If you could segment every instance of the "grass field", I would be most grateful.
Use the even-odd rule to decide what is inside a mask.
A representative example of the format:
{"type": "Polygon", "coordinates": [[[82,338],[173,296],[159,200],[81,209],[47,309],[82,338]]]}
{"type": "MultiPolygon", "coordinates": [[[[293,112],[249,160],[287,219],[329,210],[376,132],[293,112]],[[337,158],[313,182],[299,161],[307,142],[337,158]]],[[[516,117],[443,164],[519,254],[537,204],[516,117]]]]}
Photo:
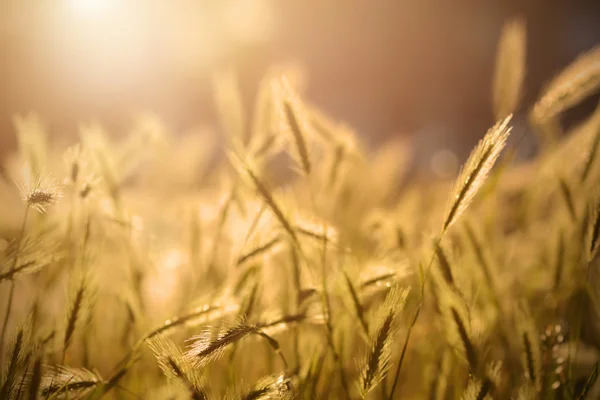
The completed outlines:
{"type": "Polygon", "coordinates": [[[500,39],[491,102],[495,118],[453,182],[405,178],[408,150],[394,147],[368,151],[352,128],[323,114],[297,92],[293,73],[273,72],[264,77],[251,114],[243,108],[234,74],[225,71],[215,79],[215,99],[226,139],[223,147],[209,135],[168,135],[152,117],[141,118],[131,135],[116,139],[94,124],[82,126],[79,144],[50,142],[40,122],[33,116],[17,117],[18,152],[5,159],[5,178],[0,184],[0,249],[1,399],[474,399],[600,399],[597,381],[600,344],[600,277],[597,253],[600,246],[600,106],[582,123],[563,132],[561,115],[600,89],[600,48],[590,49],[551,81],[530,110],[519,105],[526,73],[526,34],[523,20],[508,21],[500,39]],[[517,163],[514,157],[524,135],[535,135],[540,148],[533,160],[517,163]]]}

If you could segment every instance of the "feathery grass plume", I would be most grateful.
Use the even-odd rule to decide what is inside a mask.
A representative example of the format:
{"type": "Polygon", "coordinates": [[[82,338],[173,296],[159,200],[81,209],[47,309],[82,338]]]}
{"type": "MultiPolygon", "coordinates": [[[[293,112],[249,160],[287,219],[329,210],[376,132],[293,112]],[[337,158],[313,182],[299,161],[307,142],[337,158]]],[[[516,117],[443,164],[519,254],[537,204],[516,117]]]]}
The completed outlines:
{"type": "Polygon", "coordinates": [[[600,362],[599,362],[597,363],[596,363],[592,371],[587,380],[585,385],[582,390],[578,398],[578,399],[582,400],[586,399],[591,390],[594,386],[597,380],[599,374],[600,362]]]}
{"type": "Polygon", "coordinates": [[[475,346],[471,340],[470,336],[467,330],[467,326],[465,323],[463,318],[459,312],[455,307],[451,307],[450,310],[456,328],[462,343],[466,358],[468,362],[470,368],[472,372],[476,372],[479,367],[479,363],[477,354],[477,350],[475,346]]]}
{"type": "Polygon", "coordinates": [[[471,203],[476,193],[481,187],[505,145],[511,130],[508,125],[513,115],[509,115],[504,119],[500,121],[489,130],[472,152],[469,157],[458,177],[454,188],[450,197],[451,201],[442,226],[442,235],[455,222],[471,203]]]}
{"type": "Polygon", "coordinates": [[[526,29],[524,20],[520,18],[515,18],[505,23],[503,28],[497,51],[493,87],[493,106],[495,115],[497,120],[501,119],[515,112],[518,106],[522,93],[523,82],[525,77],[526,61],[526,29]]]}
{"type": "Polygon", "coordinates": [[[0,388],[0,399],[10,399],[15,394],[14,390],[16,386],[19,374],[24,372],[29,363],[31,356],[31,352],[29,348],[30,344],[31,326],[31,321],[29,318],[25,323],[21,324],[17,331],[14,339],[10,347],[6,360],[0,360],[2,371],[1,377],[2,379],[2,384],[0,388]]]}
{"type": "Polygon", "coordinates": [[[89,370],[84,368],[79,368],[60,365],[49,367],[42,379],[41,388],[41,396],[45,398],[62,398],[66,399],[83,398],[93,390],[104,382],[98,372],[89,370]]]}
{"type": "Polygon", "coordinates": [[[63,158],[64,163],[68,170],[68,177],[69,183],[73,184],[77,184],[79,181],[80,173],[82,169],[82,163],[83,159],[82,154],[82,149],[80,144],[76,144],[65,151],[63,158]]]}
{"type": "Polygon", "coordinates": [[[325,316],[320,312],[320,308],[317,312],[316,307],[312,310],[310,309],[300,313],[279,315],[279,316],[264,317],[263,322],[258,323],[257,326],[264,332],[269,335],[274,336],[283,332],[289,331],[294,325],[303,324],[323,325],[325,321],[325,316]]]}
{"type": "Polygon", "coordinates": [[[535,384],[539,377],[535,367],[535,363],[533,353],[531,341],[530,337],[527,332],[523,332],[522,336],[522,340],[525,359],[526,369],[526,375],[531,382],[535,384]]]}
{"type": "MultiPolygon", "coordinates": [[[[586,182],[591,173],[594,162],[598,153],[598,149],[600,146],[600,121],[596,125],[596,130],[593,141],[590,148],[589,148],[585,159],[585,163],[582,169],[580,177],[580,181],[582,184],[586,182]]],[[[600,102],[597,108],[600,109],[600,102]]]]}
{"type": "Polygon", "coordinates": [[[392,347],[396,330],[398,328],[396,320],[399,314],[403,311],[409,291],[409,289],[400,287],[397,285],[390,289],[376,319],[376,323],[372,338],[371,347],[365,359],[361,363],[359,388],[362,398],[365,398],[367,394],[377,386],[384,378],[391,365],[392,347]]]}
{"type": "Polygon", "coordinates": [[[454,285],[454,278],[452,273],[452,269],[448,257],[441,244],[439,243],[436,250],[436,255],[439,262],[440,269],[447,284],[453,287],[454,285]]]}
{"type": "Polygon", "coordinates": [[[540,399],[539,395],[534,387],[528,383],[524,383],[519,389],[517,395],[516,400],[536,400],[540,399]]]}
{"type": "Polygon", "coordinates": [[[491,397],[489,394],[493,384],[489,379],[484,380],[483,382],[475,378],[471,378],[465,390],[460,399],[463,400],[479,400],[490,399],[491,397]]]}
{"type": "Polygon", "coordinates": [[[243,254],[238,257],[237,261],[237,265],[241,265],[248,261],[250,261],[255,258],[266,253],[277,245],[281,242],[281,237],[276,236],[271,239],[267,241],[263,244],[254,248],[243,254]]]}
{"type": "Polygon", "coordinates": [[[290,389],[290,384],[289,379],[280,374],[278,375],[271,375],[262,378],[246,391],[236,395],[226,397],[227,399],[236,400],[266,400],[271,399],[290,400],[294,398],[293,390],[290,389]]]}
{"type": "Polygon", "coordinates": [[[63,359],[69,347],[74,334],[78,326],[83,322],[88,320],[87,314],[92,306],[92,291],[90,279],[86,276],[82,276],[72,295],[71,304],[67,314],[67,322],[63,344],[63,359]]]}
{"type": "Polygon", "coordinates": [[[144,339],[151,339],[157,335],[162,334],[167,334],[178,327],[189,326],[197,326],[197,325],[213,321],[236,312],[239,310],[239,303],[235,300],[226,296],[219,301],[212,304],[206,304],[196,308],[189,312],[172,318],[165,321],[163,325],[151,331],[144,336],[144,339]]]}
{"type": "Polygon", "coordinates": [[[361,273],[361,278],[360,289],[363,290],[367,289],[373,286],[386,286],[387,283],[397,277],[398,273],[397,271],[386,266],[378,263],[377,264],[371,265],[364,269],[361,273]]]}
{"type": "Polygon", "coordinates": [[[589,216],[588,221],[588,226],[587,228],[589,232],[587,240],[588,242],[588,260],[591,262],[595,256],[600,246],[600,201],[597,201],[589,208],[588,213],[589,216]]]}
{"type": "Polygon", "coordinates": [[[221,357],[227,347],[251,335],[257,335],[263,337],[280,357],[285,365],[287,364],[281,352],[278,342],[267,335],[256,325],[245,323],[243,320],[235,322],[231,325],[224,324],[223,328],[208,327],[199,335],[193,337],[187,340],[190,342],[189,349],[185,354],[185,358],[189,360],[195,367],[201,367],[221,357]]]}
{"type": "Polygon", "coordinates": [[[229,69],[225,69],[218,72],[214,78],[213,83],[213,88],[216,106],[219,116],[220,121],[227,136],[232,140],[237,141],[241,144],[246,145],[248,141],[246,125],[246,116],[237,78],[233,70],[229,69]]]}
{"type": "Polygon", "coordinates": [[[358,294],[351,280],[346,271],[343,271],[344,280],[352,301],[353,308],[361,326],[366,337],[370,336],[369,335],[368,325],[363,311],[363,307],[358,296],[358,294]]]}
{"type": "Polygon", "coordinates": [[[595,92],[600,86],[600,47],[595,47],[580,56],[551,81],[544,93],[534,106],[532,112],[534,119],[542,123],[555,117],[562,112],[568,109],[595,92]]]}
{"type": "Polygon", "coordinates": [[[280,116],[283,125],[293,136],[294,141],[297,154],[295,158],[299,163],[304,173],[309,176],[311,169],[311,163],[307,146],[306,136],[310,128],[307,115],[298,97],[293,91],[287,78],[284,76],[279,79],[274,80],[272,84],[273,96],[278,104],[280,116]]]}
{"type": "Polygon", "coordinates": [[[153,353],[161,370],[167,378],[174,380],[182,385],[184,389],[188,390],[193,400],[206,400],[208,397],[205,390],[205,383],[201,375],[193,367],[185,357],[180,348],[175,345],[171,340],[159,334],[146,342],[153,353]]]}
{"type": "Polygon", "coordinates": [[[60,244],[54,236],[49,232],[42,231],[26,236],[21,240],[17,239],[10,243],[5,252],[4,258],[0,263],[0,282],[4,280],[13,280],[21,276],[32,274],[63,259],[65,255],[60,248],[60,244]]]}
{"type": "Polygon", "coordinates": [[[41,385],[42,377],[42,360],[41,356],[38,356],[35,361],[29,384],[28,390],[29,394],[28,399],[31,400],[37,400],[41,385]]]}
{"type": "Polygon", "coordinates": [[[541,345],[539,340],[539,336],[535,327],[535,322],[527,306],[523,304],[518,311],[516,324],[521,341],[523,369],[527,378],[538,391],[541,390],[542,375],[542,362],[541,345]]]}
{"type": "Polygon", "coordinates": [[[573,221],[577,221],[577,214],[575,205],[571,189],[567,183],[563,178],[559,178],[559,187],[563,198],[567,207],[567,209],[572,220],[573,221]]]}
{"type": "Polygon", "coordinates": [[[44,214],[50,206],[54,205],[62,196],[60,189],[58,185],[51,176],[42,174],[41,172],[34,172],[31,168],[29,164],[25,164],[21,181],[16,183],[19,190],[22,201],[29,207],[33,208],[41,214],[44,214]]]}
{"type": "Polygon", "coordinates": [[[247,160],[245,160],[230,152],[230,161],[239,174],[248,177],[251,183],[256,190],[258,194],[263,200],[285,230],[296,243],[298,243],[298,238],[296,233],[291,224],[285,216],[281,208],[275,200],[274,196],[266,185],[260,180],[247,160]]]}

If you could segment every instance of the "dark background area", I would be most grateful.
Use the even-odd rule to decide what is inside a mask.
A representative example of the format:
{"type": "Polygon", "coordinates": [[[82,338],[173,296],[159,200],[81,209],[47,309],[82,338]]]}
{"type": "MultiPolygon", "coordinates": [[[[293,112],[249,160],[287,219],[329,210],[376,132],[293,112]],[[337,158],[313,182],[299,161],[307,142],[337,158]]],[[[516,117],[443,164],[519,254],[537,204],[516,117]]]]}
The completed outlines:
{"type": "MultiPolygon", "coordinates": [[[[202,41],[194,41],[194,28],[208,23],[224,1],[173,1],[164,3],[180,13],[144,13],[143,6],[128,17],[142,19],[154,28],[135,33],[136,26],[126,19],[104,25],[105,30],[84,36],[80,30],[91,29],[86,21],[67,24],[53,8],[62,0],[46,1],[44,12],[27,6],[32,0],[4,0],[0,10],[0,147],[3,153],[15,145],[12,115],[33,111],[43,119],[52,135],[75,135],[80,121],[98,120],[116,135],[127,131],[135,111],[146,110],[156,113],[175,133],[200,124],[213,125],[215,118],[211,89],[212,71],[231,64],[238,71],[246,100],[249,104],[259,80],[271,64],[293,62],[305,68],[307,79],[306,97],[337,118],[347,121],[359,131],[370,145],[375,146],[390,138],[411,136],[433,148],[448,147],[459,153],[469,149],[492,123],[490,91],[496,45],[503,24],[509,17],[520,16],[526,18],[528,37],[526,89],[524,95],[524,107],[533,102],[542,86],[580,53],[600,43],[600,1],[570,1],[394,0],[285,0],[270,2],[271,23],[268,35],[255,40],[221,40],[209,55],[203,53],[202,41]],[[119,49],[113,48],[120,41],[121,30],[129,35],[119,49]],[[183,40],[187,51],[176,51],[183,40]],[[203,20],[194,20],[191,16],[207,17],[203,20]]],[[[571,115],[572,120],[578,118],[595,106],[593,98],[571,115]]],[[[203,32],[207,41],[217,36],[217,30],[203,32]]],[[[147,0],[160,10],[159,2],[147,0]]],[[[243,31],[240,39],[249,39],[243,31]]]]}

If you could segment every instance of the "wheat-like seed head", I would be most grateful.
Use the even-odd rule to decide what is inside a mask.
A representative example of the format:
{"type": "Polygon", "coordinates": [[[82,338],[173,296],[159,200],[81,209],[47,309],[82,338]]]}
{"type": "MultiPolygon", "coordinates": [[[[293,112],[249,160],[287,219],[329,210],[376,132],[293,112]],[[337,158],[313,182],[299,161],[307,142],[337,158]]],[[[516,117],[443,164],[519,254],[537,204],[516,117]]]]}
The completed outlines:
{"type": "Polygon", "coordinates": [[[532,115],[534,120],[539,123],[543,123],[555,117],[562,112],[573,106],[583,99],[597,91],[600,86],[600,47],[595,47],[586,53],[580,56],[558,75],[548,86],[545,92],[535,105],[532,111],[532,115]]]}
{"type": "Polygon", "coordinates": [[[500,41],[498,46],[493,89],[493,103],[496,119],[502,119],[516,111],[521,95],[523,83],[525,77],[526,33],[524,20],[519,19],[513,19],[505,24],[500,41]]]}
{"type": "Polygon", "coordinates": [[[54,205],[62,196],[60,188],[53,178],[48,175],[44,175],[38,172],[33,172],[27,163],[23,170],[23,174],[22,181],[17,184],[22,200],[30,207],[42,214],[46,212],[48,207],[54,205]]]}
{"type": "Polygon", "coordinates": [[[511,130],[509,124],[512,116],[510,115],[502,120],[497,122],[486,134],[472,152],[458,177],[453,191],[451,197],[451,201],[442,226],[442,235],[455,222],[471,203],[474,197],[485,181],[495,162],[505,145],[511,130]]]}

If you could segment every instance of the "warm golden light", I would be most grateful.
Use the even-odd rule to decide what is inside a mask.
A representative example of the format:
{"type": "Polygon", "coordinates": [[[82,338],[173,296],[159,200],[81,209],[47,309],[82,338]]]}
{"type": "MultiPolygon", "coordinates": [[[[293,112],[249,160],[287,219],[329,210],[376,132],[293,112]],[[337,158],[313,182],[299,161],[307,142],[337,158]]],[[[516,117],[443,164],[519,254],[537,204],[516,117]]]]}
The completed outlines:
{"type": "Polygon", "coordinates": [[[117,2],[113,0],[69,0],[70,6],[73,11],[77,13],[80,18],[91,19],[100,17],[114,9],[117,5],[117,2]]]}

